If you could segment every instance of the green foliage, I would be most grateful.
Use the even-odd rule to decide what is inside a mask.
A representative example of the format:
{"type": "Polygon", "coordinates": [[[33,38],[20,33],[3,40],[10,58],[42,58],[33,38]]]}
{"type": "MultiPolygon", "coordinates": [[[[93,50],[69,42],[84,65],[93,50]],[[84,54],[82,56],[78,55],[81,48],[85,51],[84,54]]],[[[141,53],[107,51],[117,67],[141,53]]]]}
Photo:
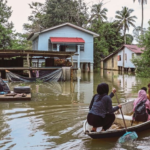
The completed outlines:
{"type": "Polygon", "coordinates": [[[103,3],[101,2],[98,4],[96,4],[92,6],[91,15],[91,16],[88,22],[90,22],[92,25],[93,21],[98,20],[96,21],[101,21],[102,23],[103,20],[107,20],[106,12],[107,14],[108,10],[105,8],[101,8],[103,7],[103,3]]]}
{"type": "Polygon", "coordinates": [[[12,11],[11,12],[11,7],[8,7],[7,5],[7,1],[5,0],[0,0],[0,23],[4,25],[7,25],[8,21],[9,17],[10,18],[12,11]]]}
{"type": "Polygon", "coordinates": [[[94,44],[94,66],[95,68],[99,67],[101,58],[115,51],[116,50],[118,50],[123,43],[123,39],[120,32],[118,30],[115,23],[113,22],[104,22],[98,21],[94,23],[90,29],[91,30],[94,32],[98,33],[100,36],[96,38],[95,37],[94,44]]]}
{"type": "Polygon", "coordinates": [[[126,44],[132,44],[133,39],[134,39],[132,35],[130,34],[126,34],[126,44]]]}
{"type": "Polygon", "coordinates": [[[44,4],[36,2],[32,2],[32,4],[29,4],[30,8],[32,9],[32,13],[28,18],[28,19],[30,22],[31,23],[26,23],[23,25],[25,30],[26,30],[29,32],[36,32],[41,30],[47,28],[64,23],[68,22],[81,26],[86,24],[88,19],[87,10],[86,4],[82,2],[82,0],[77,1],[69,0],[46,0],[46,3],[44,4]]]}
{"type": "Polygon", "coordinates": [[[86,23],[87,17],[87,8],[85,4],[84,2],[83,4],[83,0],[76,1],[70,0],[47,0],[46,3],[46,11],[45,20],[44,24],[46,24],[46,27],[50,27],[67,22],[69,22],[75,24],[79,26],[81,26],[86,23]]]}
{"type": "Polygon", "coordinates": [[[12,45],[11,38],[12,30],[10,29],[5,28],[5,27],[0,24],[0,49],[9,49],[12,45]]]}
{"type": "Polygon", "coordinates": [[[150,77],[150,21],[148,22],[149,26],[147,31],[145,31],[145,34],[141,35],[139,38],[139,45],[140,47],[144,47],[143,53],[142,54],[140,58],[138,56],[136,59],[136,57],[132,59],[132,61],[136,67],[137,68],[136,71],[136,75],[140,77],[150,77]]]}
{"type": "Polygon", "coordinates": [[[23,25],[24,29],[28,31],[29,32],[36,32],[40,31],[42,26],[44,26],[45,9],[45,5],[41,3],[37,2],[31,2],[33,3],[29,4],[30,9],[32,10],[32,14],[28,17],[28,19],[30,22],[31,23],[26,23],[23,25]]]}
{"type": "Polygon", "coordinates": [[[31,41],[28,41],[27,39],[28,35],[27,34],[15,33],[13,36],[12,42],[12,46],[11,49],[18,50],[28,50],[32,49],[32,45],[31,41]]]}
{"type": "Polygon", "coordinates": [[[126,8],[128,7],[123,7],[121,11],[116,11],[116,15],[115,18],[117,19],[116,22],[118,25],[118,29],[122,29],[124,34],[123,33],[124,37],[124,42],[126,45],[126,30],[130,31],[129,30],[129,26],[131,26],[135,27],[134,23],[137,18],[136,16],[131,16],[131,12],[132,14],[134,10],[132,9],[126,8]]]}
{"type": "Polygon", "coordinates": [[[8,7],[7,5],[7,1],[5,0],[0,0],[0,49],[7,49],[12,46],[11,38],[13,25],[12,21],[10,24],[8,21],[9,17],[10,18],[12,11],[11,12],[11,7],[8,7]]]}
{"type": "Polygon", "coordinates": [[[19,86],[26,86],[26,84],[24,83],[20,83],[19,86]]]}

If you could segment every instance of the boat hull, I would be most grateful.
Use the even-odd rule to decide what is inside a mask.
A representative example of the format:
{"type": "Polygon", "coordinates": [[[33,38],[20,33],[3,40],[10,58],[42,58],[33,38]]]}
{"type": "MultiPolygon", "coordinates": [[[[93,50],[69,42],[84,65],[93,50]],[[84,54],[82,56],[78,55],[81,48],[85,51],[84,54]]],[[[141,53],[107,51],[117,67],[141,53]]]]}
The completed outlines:
{"type": "MultiPolygon", "coordinates": [[[[96,132],[90,132],[91,130],[91,128],[87,122],[86,120],[84,123],[84,133],[88,135],[92,138],[95,139],[106,138],[119,137],[125,134],[126,132],[125,128],[124,127],[123,120],[119,119],[121,120],[118,121],[117,113],[116,115],[116,119],[115,120],[116,122],[114,123],[118,123],[124,128],[120,129],[109,129],[108,131],[96,132]]],[[[132,118],[132,116],[125,117],[129,114],[133,112],[133,101],[129,101],[129,102],[122,104],[122,109],[124,116],[126,124],[127,126],[128,124],[127,131],[130,132],[135,131],[136,133],[150,129],[150,120],[145,122],[138,122],[137,124],[134,122],[133,121],[133,126],[131,126],[132,118]]]]}
{"type": "MultiPolygon", "coordinates": [[[[119,137],[126,133],[126,130],[124,129],[120,129],[122,130],[118,130],[106,131],[98,133],[88,133],[89,136],[94,139],[106,138],[119,137]]],[[[146,122],[142,124],[128,128],[128,131],[134,131],[138,133],[139,132],[144,131],[150,129],[150,121],[149,121],[147,122],[146,122]]]]}

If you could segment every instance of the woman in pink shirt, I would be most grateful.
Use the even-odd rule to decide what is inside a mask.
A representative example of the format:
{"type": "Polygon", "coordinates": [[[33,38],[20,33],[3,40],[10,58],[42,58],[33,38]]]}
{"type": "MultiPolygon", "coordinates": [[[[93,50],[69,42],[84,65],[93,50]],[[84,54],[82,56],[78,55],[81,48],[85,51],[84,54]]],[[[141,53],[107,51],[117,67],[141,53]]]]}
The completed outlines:
{"type": "Polygon", "coordinates": [[[146,91],[141,89],[140,91],[139,89],[138,96],[135,100],[133,104],[134,105],[133,110],[134,111],[137,104],[142,101],[147,100],[145,103],[145,106],[148,114],[148,120],[150,120],[150,114],[148,112],[150,112],[150,102],[147,98],[147,96],[146,91]]]}

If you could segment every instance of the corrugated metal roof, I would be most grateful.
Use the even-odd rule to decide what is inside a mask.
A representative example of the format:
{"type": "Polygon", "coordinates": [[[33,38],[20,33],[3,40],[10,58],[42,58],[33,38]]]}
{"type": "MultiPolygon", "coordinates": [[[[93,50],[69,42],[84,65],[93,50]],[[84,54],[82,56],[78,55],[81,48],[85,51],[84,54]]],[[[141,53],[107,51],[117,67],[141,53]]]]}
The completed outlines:
{"type": "Polygon", "coordinates": [[[110,54],[103,59],[101,60],[103,61],[109,58],[120,51],[125,47],[132,51],[133,52],[139,54],[143,53],[142,49],[143,51],[144,49],[145,48],[141,48],[136,45],[130,45],[124,44],[120,49],[110,54]]]}
{"type": "Polygon", "coordinates": [[[51,42],[54,43],[85,43],[85,41],[81,38],[73,38],[67,37],[69,38],[63,37],[50,37],[51,42]]]}
{"type": "Polygon", "coordinates": [[[141,51],[145,49],[144,48],[140,48],[136,45],[123,45],[126,47],[130,50],[134,52],[135,53],[144,53],[141,51]]]}

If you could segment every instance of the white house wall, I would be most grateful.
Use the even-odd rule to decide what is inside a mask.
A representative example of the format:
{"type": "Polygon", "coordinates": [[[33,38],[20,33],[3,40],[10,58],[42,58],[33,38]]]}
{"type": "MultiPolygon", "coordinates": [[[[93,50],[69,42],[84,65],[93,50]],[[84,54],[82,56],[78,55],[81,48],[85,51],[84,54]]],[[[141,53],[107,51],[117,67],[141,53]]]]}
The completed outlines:
{"type": "Polygon", "coordinates": [[[126,59],[124,64],[126,69],[127,68],[135,68],[134,64],[131,62],[132,56],[132,54],[135,52],[133,52],[127,48],[125,46],[125,54],[127,54],[127,61],[126,59]]]}
{"type": "MultiPolygon", "coordinates": [[[[131,62],[132,56],[132,54],[135,52],[133,52],[127,48],[125,46],[124,50],[124,54],[127,54],[127,60],[124,60],[124,67],[127,68],[135,68],[134,64],[131,62]]],[[[118,55],[121,55],[121,61],[118,61],[118,66],[121,66],[122,68],[123,64],[123,51],[122,49],[119,53],[118,51],[118,55]]]]}
{"type": "Polygon", "coordinates": [[[118,66],[123,66],[123,51],[121,51],[117,53],[119,54],[117,55],[121,55],[121,61],[118,61],[118,66]]]}
{"type": "MultiPolygon", "coordinates": [[[[80,61],[83,62],[88,62],[93,63],[93,35],[87,33],[82,31],[69,26],[63,26],[65,27],[58,28],[54,30],[48,31],[44,33],[41,33],[39,36],[38,46],[38,50],[44,51],[47,50],[48,52],[48,44],[50,37],[76,37],[83,38],[85,42],[84,49],[84,51],[81,51],[80,54],[80,61]]],[[[75,56],[74,55],[73,60],[75,60],[78,58],[75,56]]],[[[68,47],[67,52],[69,49],[68,47]]],[[[70,49],[71,51],[73,50],[71,49],[70,49]]]]}
{"type": "Polygon", "coordinates": [[[38,39],[40,38],[37,38],[33,41],[32,46],[33,51],[34,50],[38,50],[38,39]]]}

